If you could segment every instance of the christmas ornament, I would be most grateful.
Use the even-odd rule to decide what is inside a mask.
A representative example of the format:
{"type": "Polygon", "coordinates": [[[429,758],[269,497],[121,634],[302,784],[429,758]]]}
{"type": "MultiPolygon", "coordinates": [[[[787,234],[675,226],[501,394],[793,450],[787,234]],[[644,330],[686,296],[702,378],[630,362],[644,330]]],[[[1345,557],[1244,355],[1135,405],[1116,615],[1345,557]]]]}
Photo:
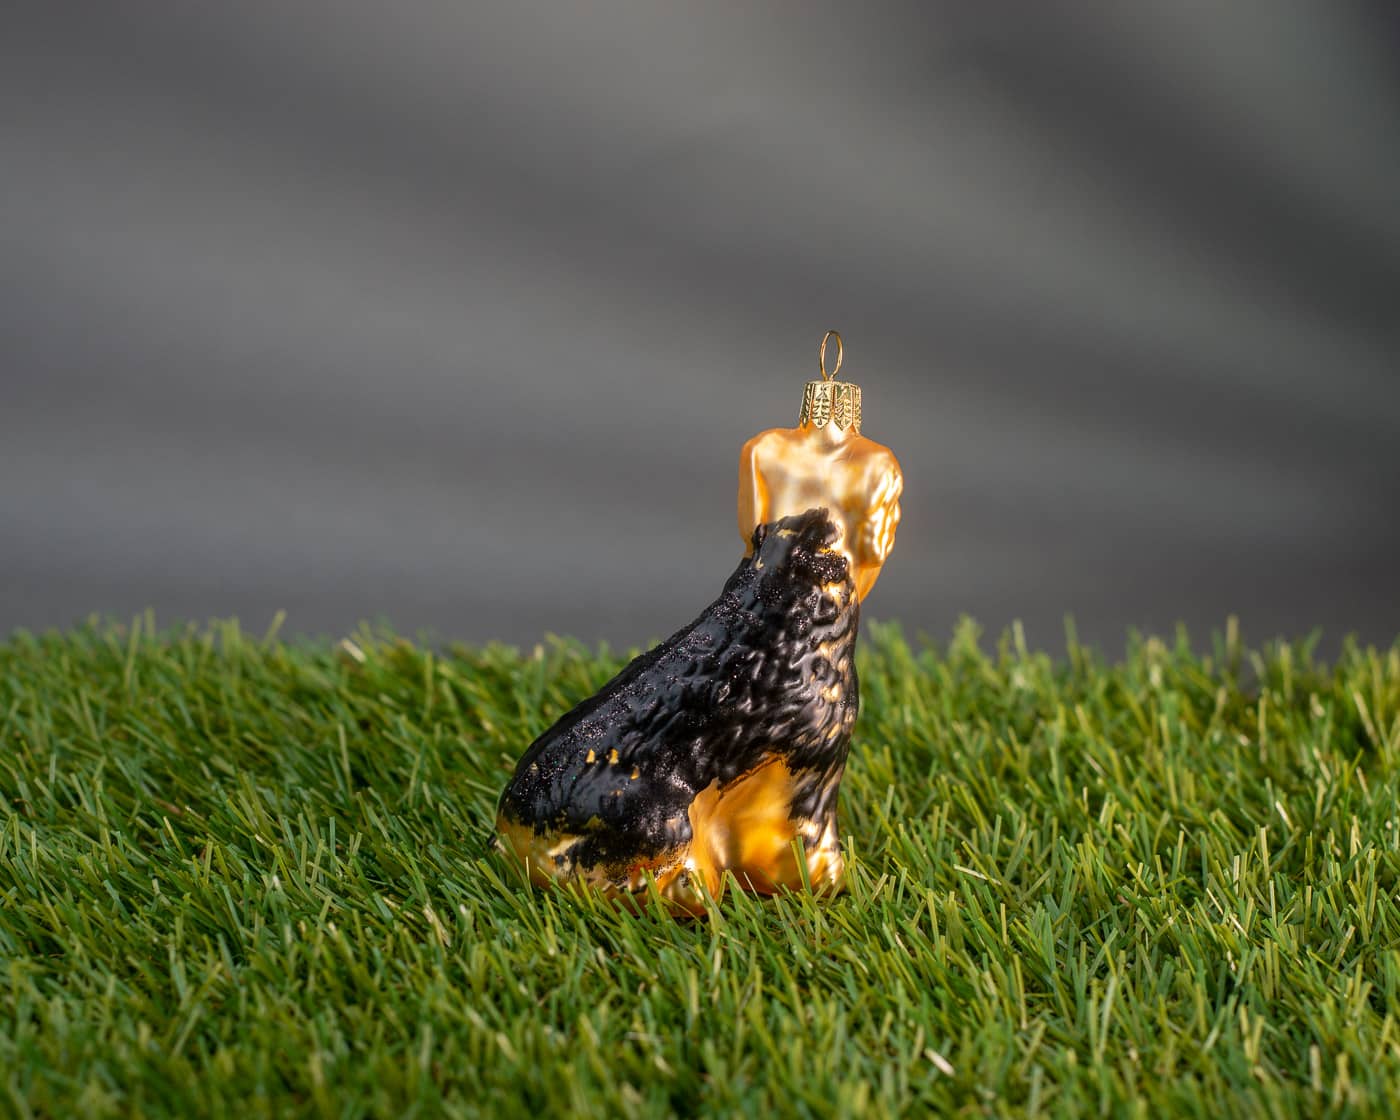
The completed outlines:
{"type": "Polygon", "coordinates": [[[738,520],[746,552],[718,597],[693,623],[633,661],[594,695],[564,715],[524,752],[498,806],[496,844],[525,865],[533,884],[584,881],[617,900],[644,901],[650,880],[673,911],[701,915],[705,898],[721,895],[727,871],[741,888],[767,894],[808,884],[819,891],[839,890],[844,870],[837,823],[837,796],[859,703],[854,657],[860,602],[872,588],[891,549],[900,517],[901,471],[892,451],[861,434],[861,389],[836,377],[844,357],[840,335],[829,330],[819,349],[820,378],[806,383],[797,428],[772,428],[751,438],[741,451],[738,520]],[[826,353],[829,341],[836,345],[835,367],[827,372],[826,353]]]}

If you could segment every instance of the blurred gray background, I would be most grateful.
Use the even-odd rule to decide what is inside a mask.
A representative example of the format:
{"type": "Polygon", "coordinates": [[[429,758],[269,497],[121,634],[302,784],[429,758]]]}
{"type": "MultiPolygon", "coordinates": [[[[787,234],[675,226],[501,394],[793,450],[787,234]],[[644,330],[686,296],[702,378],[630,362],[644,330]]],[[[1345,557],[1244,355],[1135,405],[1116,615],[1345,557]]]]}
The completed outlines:
{"type": "Polygon", "coordinates": [[[710,601],[740,554],[734,511],[738,447],[757,429],[793,422],[825,328],[844,332],[847,375],[865,387],[865,433],[895,448],[908,476],[899,543],[866,612],[942,638],[963,612],[995,630],[1020,617],[1034,644],[1059,649],[1067,612],[1087,639],[1119,651],[1129,625],[1160,631],[1185,620],[1201,640],[1233,611],[1250,640],[1313,630],[1389,642],[1400,629],[1400,320],[1400,24],[1392,5],[1276,0],[1071,4],[375,4],[228,2],[7,7],[0,46],[0,633],[152,608],[164,623],[236,614],[255,631],[285,608],[288,632],[335,636],[370,618],[456,640],[532,643],[550,631],[630,645],[669,633],[710,601]]]}

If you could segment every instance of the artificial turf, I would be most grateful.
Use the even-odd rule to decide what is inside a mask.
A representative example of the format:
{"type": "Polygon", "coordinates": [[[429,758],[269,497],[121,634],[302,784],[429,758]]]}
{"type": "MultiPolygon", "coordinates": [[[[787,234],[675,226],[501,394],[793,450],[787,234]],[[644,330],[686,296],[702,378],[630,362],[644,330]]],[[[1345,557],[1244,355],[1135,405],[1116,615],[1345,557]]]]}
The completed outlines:
{"type": "Polygon", "coordinates": [[[1070,640],[1055,656],[1028,651],[1016,632],[990,643],[965,623],[948,643],[909,645],[895,628],[866,628],[860,662],[863,705],[841,798],[850,890],[836,901],[727,895],[704,921],[619,913],[587,896],[529,891],[482,845],[497,795],[518,752],[562,711],[600,686],[622,659],[561,642],[533,650],[429,648],[366,632],[336,647],[245,637],[235,624],[160,633],[146,619],[0,643],[0,1108],[22,1116],[839,1115],[1220,1115],[1392,1114],[1400,1083],[1400,651],[1347,647],[1325,667],[1304,643],[1245,650],[1231,628],[1195,654],[1185,639],[1130,638],[1125,654],[1106,660],[1070,640]]]}

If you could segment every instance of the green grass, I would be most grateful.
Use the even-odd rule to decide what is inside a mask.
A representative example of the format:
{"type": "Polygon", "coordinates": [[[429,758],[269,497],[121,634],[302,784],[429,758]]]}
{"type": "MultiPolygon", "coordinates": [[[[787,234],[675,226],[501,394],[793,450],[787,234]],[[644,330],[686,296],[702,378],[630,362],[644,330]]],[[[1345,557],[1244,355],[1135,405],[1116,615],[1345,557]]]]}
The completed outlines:
{"type": "Polygon", "coordinates": [[[148,621],[0,643],[0,1112],[41,1116],[644,1115],[1009,1114],[1387,1115],[1400,1077],[1400,651],[1346,647],[1333,667],[1316,663],[1306,644],[1247,651],[1230,630],[1201,658],[1184,641],[1137,640],[1111,665],[1071,641],[1054,657],[1027,651],[1015,632],[990,647],[968,623],[945,648],[910,648],[895,629],[873,628],[861,639],[863,708],[841,801],[851,857],[848,894],[833,902],[728,895],[706,922],[615,912],[586,896],[530,893],[482,849],[482,838],[513,757],[556,716],[604,682],[621,660],[560,642],[522,656],[504,648],[438,651],[367,633],[338,650],[244,637],[235,625],[159,634],[148,621]]]}

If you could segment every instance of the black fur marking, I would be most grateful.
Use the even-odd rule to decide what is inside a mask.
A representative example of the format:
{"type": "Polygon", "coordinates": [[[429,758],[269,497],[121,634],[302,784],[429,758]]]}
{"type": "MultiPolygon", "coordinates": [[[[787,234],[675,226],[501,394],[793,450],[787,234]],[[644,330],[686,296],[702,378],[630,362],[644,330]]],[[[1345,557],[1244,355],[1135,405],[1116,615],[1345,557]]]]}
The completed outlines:
{"type": "Polygon", "coordinates": [[[501,799],[500,812],[510,821],[529,826],[536,834],[581,835],[561,862],[589,867],[655,857],[691,839],[687,809],[697,794],[716,780],[724,785],[775,754],[802,778],[792,816],[823,821],[835,808],[836,788],[859,707],[854,651],[858,625],[858,603],[846,558],[827,549],[838,533],[823,508],[757,527],[752,556],[743,559],[718,598],[692,624],[633,661],[595,695],[565,714],[527,749],[501,799]],[[826,698],[838,686],[838,699],[826,698]]]}

